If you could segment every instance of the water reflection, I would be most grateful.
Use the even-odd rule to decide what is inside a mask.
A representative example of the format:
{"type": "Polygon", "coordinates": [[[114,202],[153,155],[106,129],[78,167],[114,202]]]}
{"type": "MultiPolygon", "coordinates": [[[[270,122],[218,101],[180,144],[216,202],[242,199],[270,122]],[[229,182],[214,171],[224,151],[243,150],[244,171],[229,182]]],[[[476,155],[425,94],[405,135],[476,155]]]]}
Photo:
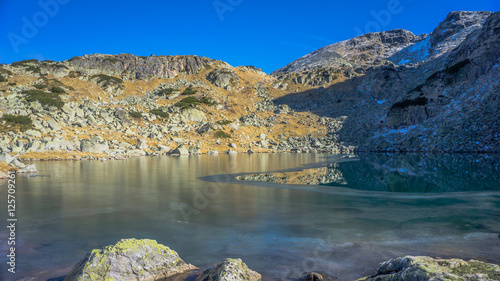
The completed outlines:
{"type": "Polygon", "coordinates": [[[499,155],[466,155],[462,154],[446,155],[386,155],[368,154],[360,156],[360,161],[339,163],[337,169],[343,176],[347,183],[342,185],[351,188],[365,190],[399,192],[424,193],[470,191],[500,191],[500,166],[499,155]]]}
{"type": "Polygon", "coordinates": [[[336,157],[328,163],[322,163],[320,167],[297,169],[279,172],[252,174],[245,174],[236,178],[240,180],[255,181],[293,185],[321,185],[345,187],[358,190],[412,193],[432,193],[478,191],[500,191],[500,163],[498,155],[423,155],[419,154],[405,155],[364,154],[356,158],[346,158],[336,157]]]}
{"type": "MultiPolygon", "coordinates": [[[[177,251],[184,260],[201,267],[209,266],[226,257],[238,257],[267,278],[292,280],[305,271],[315,270],[328,272],[342,280],[352,280],[372,273],[380,262],[397,256],[422,254],[445,257],[472,258],[500,263],[500,192],[481,193],[399,194],[388,193],[388,182],[396,182],[390,186],[395,190],[419,190],[411,186],[432,186],[423,191],[436,190],[447,191],[498,190],[498,158],[479,156],[464,157],[460,156],[387,156],[361,155],[360,160],[330,165],[338,162],[332,156],[311,154],[242,154],[216,156],[137,158],[124,161],[92,162],[38,162],[37,166],[42,177],[19,176],[17,181],[19,227],[17,248],[20,261],[16,278],[43,280],[65,275],[88,250],[112,244],[123,238],[144,238],[155,239],[177,251]],[[235,181],[234,174],[298,170],[305,168],[335,169],[335,177],[342,180],[338,186],[307,186],[297,189],[290,185],[235,181]],[[335,194],[322,191],[341,190],[335,194]],[[404,180],[391,179],[396,175],[404,180]]],[[[7,232],[0,227],[0,250],[5,251],[7,232]]],[[[2,271],[0,280],[9,280],[11,276],[2,271]]],[[[0,192],[6,193],[6,183],[0,182],[0,192]]],[[[6,200],[0,200],[0,210],[6,210],[6,200]]],[[[0,256],[0,263],[5,264],[5,256],[0,256]]]]}

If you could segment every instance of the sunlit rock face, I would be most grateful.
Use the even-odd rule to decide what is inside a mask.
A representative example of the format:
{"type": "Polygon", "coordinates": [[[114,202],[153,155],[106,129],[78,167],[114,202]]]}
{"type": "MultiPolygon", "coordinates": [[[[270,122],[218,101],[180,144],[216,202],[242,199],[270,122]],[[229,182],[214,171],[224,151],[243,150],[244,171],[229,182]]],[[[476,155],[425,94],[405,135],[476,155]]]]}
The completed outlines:
{"type": "Polygon", "coordinates": [[[423,256],[409,256],[392,259],[383,263],[374,275],[359,279],[358,281],[390,281],[419,280],[427,280],[431,281],[438,280],[448,280],[452,281],[473,280],[483,281],[490,280],[498,280],[500,277],[500,266],[479,261],[474,260],[466,261],[458,259],[442,259],[423,256]]]}
{"type": "Polygon", "coordinates": [[[99,280],[132,280],[151,281],[163,278],[194,269],[195,267],[184,262],[175,251],[152,240],[145,239],[141,240],[131,239],[123,239],[114,245],[105,247],[102,249],[94,249],[83,258],[73,269],[64,280],[68,281],[99,280]]]}

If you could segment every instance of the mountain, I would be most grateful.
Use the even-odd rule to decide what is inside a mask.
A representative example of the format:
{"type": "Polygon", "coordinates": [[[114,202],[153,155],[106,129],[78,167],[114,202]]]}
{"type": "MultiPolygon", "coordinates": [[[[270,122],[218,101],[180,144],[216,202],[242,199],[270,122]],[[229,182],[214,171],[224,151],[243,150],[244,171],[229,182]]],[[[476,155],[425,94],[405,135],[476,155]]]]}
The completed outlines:
{"type": "MultiPolygon", "coordinates": [[[[28,169],[15,159],[95,159],[120,158],[140,155],[181,154],[290,151],[301,152],[403,151],[437,151],[500,152],[500,76],[498,64],[500,56],[500,12],[451,12],[429,35],[417,35],[402,29],[367,34],[322,48],[268,75],[253,66],[234,67],[222,61],[196,56],[137,56],[129,54],[109,55],[100,54],[86,55],[59,62],[30,60],[0,65],[0,160],[22,169],[28,169]]],[[[5,164],[0,164],[0,170],[6,170],[5,164]]]]}
{"type": "Polygon", "coordinates": [[[278,79],[274,86],[284,90],[290,85],[300,83],[309,89],[276,99],[276,104],[286,104],[297,111],[310,111],[323,116],[344,117],[345,121],[339,133],[339,139],[363,150],[428,151],[499,151],[500,121],[498,113],[499,73],[498,63],[500,46],[499,41],[500,13],[480,12],[453,12],[429,35],[422,35],[417,38],[410,33],[402,30],[368,34],[325,47],[304,57],[273,73],[278,79]],[[337,60],[350,61],[350,65],[333,66],[330,59],[316,59],[333,50],[339,55],[337,60]],[[328,75],[336,75],[336,80],[330,82],[322,78],[328,75]],[[395,40],[387,40],[387,33],[394,35],[395,40]]]}
{"type": "Polygon", "coordinates": [[[475,12],[458,11],[450,13],[430,35],[424,34],[417,36],[407,30],[399,29],[375,33],[370,33],[324,47],[305,56],[271,73],[275,74],[305,71],[320,67],[340,67],[344,66],[357,67],[362,67],[385,64],[387,60],[399,65],[410,64],[417,64],[442,55],[448,52],[458,45],[472,32],[480,28],[486,19],[492,13],[487,11],[475,12]]]}

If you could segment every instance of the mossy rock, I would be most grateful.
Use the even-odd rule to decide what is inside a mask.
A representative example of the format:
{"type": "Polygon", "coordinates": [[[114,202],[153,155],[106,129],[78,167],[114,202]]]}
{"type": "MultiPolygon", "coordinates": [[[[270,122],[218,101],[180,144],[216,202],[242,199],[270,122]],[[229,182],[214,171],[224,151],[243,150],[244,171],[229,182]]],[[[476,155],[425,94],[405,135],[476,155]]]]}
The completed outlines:
{"type": "Polygon", "coordinates": [[[451,281],[460,281],[473,280],[477,281],[496,280],[500,280],[500,266],[475,260],[466,261],[459,259],[442,259],[423,256],[406,256],[392,259],[381,264],[378,270],[374,275],[365,277],[357,281],[402,281],[411,280],[434,281],[442,280],[451,281]]]}
{"type": "Polygon", "coordinates": [[[102,280],[121,280],[126,281],[131,280],[152,281],[167,277],[195,269],[195,267],[184,262],[177,253],[166,246],[159,244],[154,240],[123,239],[114,245],[105,247],[102,249],[94,249],[83,258],[72,270],[68,276],[64,279],[65,281],[102,280]]]}
{"type": "Polygon", "coordinates": [[[195,281],[261,281],[261,275],[254,271],[249,269],[247,265],[243,263],[241,259],[233,259],[227,258],[218,263],[217,265],[210,269],[205,270],[195,281]]]}

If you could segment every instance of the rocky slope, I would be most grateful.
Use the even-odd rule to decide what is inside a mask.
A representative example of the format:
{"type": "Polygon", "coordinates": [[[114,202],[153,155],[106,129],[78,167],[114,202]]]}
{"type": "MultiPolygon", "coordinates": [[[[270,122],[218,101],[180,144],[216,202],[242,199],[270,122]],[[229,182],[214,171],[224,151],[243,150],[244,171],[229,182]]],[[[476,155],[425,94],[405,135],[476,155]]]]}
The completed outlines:
{"type": "Polygon", "coordinates": [[[21,169],[18,159],[106,159],[145,155],[219,153],[286,151],[296,146],[313,151],[336,152],[347,151],[349,147],[336,142],[336,133],[341,126],[342,119],[322,118],[314,114],[296,112],[284,105],[278,106],[273,103],[274,97],[283,95],[284,91],[277,91],[269,85],[273,79],[255,67],[233,67],[224,62],[190,56],[184,57],[155,57],[143,58],[130,55],[92,55],[61,62],[28,60],[0,66],[1,79],[0,86],[0,153],[17,160],[5,162],[21,169]]]}

